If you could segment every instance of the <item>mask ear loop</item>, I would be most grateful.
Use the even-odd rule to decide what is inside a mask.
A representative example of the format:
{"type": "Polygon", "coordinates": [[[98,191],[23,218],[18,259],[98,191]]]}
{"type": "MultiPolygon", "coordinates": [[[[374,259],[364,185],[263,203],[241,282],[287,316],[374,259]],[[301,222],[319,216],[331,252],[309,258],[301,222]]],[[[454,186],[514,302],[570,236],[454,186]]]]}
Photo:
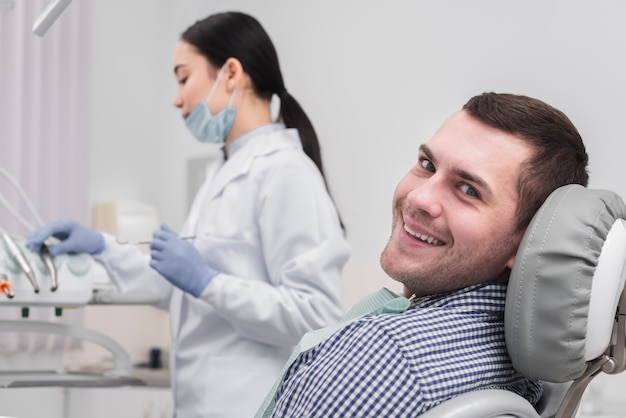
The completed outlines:
{"type": "Polygon", "coordinates": [[[228,103],[228,107],[231,107],[235,97],[236,93],[238,89],[238,83],[234,88],[233,92],[232,93],[228,103]]]}
{"type": "Polygon", "coordinates": [[[219,84],[224,73],[225,67],[226,66],[222,66],[216,78],[215,82],[211,88],[205,100],[207,104],[207,106],[209,102],[216,89],[219,84]]]}

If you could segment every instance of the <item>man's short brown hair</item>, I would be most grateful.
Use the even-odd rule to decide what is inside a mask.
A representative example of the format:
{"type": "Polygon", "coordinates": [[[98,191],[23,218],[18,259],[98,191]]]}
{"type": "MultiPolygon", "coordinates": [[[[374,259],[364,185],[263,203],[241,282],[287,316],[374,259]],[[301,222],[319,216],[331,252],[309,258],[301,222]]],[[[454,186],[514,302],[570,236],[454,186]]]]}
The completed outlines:
{"type": "Polygon", "coordinates": [[[512,134],[531,145],[535,152],[522,166],[518,181],[519,204],[517,210],[519,229],[526,228],[534,215],[551,192],[566,184],[580,184],[586,187],[588,183],[588,157],[581,136],[576,128],[564,113],[540,100],[520,95],[491,93],[491,92],[472,97],[462,108],[472,116],[493,127],[512,134]]]}

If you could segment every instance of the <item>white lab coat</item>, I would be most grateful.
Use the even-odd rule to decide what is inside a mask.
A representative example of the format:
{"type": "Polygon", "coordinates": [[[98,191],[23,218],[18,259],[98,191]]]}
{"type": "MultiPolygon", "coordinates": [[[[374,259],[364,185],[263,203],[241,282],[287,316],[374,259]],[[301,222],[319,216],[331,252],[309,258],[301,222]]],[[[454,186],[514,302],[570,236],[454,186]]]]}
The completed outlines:
{"type": "Polygon", "coordinates": [[[170,362],[176,418],[204,417],[237,418],[252,417],[277,377],[295,345],[305,332],[331,324],[341,316],[341,272],[351,252],[340,228],[336,210],[325,188],[321,175],[311,160],[303,153],[297,131],[273,124],[250,131],[243,146],[226,160],[208,167],[207,178],[196,198],[181,234],[196,233],[194,244],[211,267],[223,273],[215,276],[198,299],[176,288],[147,266],[147,258],[136,249],[116,244],[113,237],[106,236],[107,248],[97,258],[125,291],[139,290],[157,292],[161,297],[161,307],[169,309],[172,339],[170,362]]]}

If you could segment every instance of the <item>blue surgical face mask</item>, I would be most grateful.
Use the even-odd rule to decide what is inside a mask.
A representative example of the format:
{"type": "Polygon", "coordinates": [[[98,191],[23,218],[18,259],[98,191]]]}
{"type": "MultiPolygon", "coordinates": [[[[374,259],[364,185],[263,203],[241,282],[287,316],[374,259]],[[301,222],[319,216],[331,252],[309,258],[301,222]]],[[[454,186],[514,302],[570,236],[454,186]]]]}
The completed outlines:
{"type": "Polygon", "coordinates": [[[221,80],[224,70],[223,66],[219,72],[215,82],[211,88],[206,100],[201,100],[194,110],[188,116],[185,121],[187,127],[197,140],[203,143],[214,143],[219,144],[224,143],[232,128],[236,113],[236,109],[232,104],[237,88],[236,86],[229,100],[228,106],[215,114],[211,113],[208,104],[221,80]]]}

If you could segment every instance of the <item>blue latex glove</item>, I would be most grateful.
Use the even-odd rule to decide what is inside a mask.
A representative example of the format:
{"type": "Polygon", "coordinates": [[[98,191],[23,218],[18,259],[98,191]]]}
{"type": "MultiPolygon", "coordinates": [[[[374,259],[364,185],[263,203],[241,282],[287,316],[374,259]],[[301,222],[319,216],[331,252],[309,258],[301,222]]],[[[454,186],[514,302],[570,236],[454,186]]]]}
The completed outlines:
{"type": "Polygon", "coordinates": [[[196,248],[186,240],[179,238],[178,234],[166,225],[162,225],[160,229],[154,232],[152,241],[150,245],[151,255],[150,266],[174,285],[186,292],[198,297],[209,283],[219,272],[208,266],[196,248]]]}
{"type": "Polygon", "coordinates": [[[64,253],[87,253],[93,255],[101,253],[105,247],[105,242],[102,233],[87,227],[71,219],[63,219],[45,225],[34,230],[28,237],[26,243],[27,248],[34,252],[38,252],[45,240],[51,237],[58,238],[60,242],[49,247],[50,255],[54,256],[64,253]]]}

